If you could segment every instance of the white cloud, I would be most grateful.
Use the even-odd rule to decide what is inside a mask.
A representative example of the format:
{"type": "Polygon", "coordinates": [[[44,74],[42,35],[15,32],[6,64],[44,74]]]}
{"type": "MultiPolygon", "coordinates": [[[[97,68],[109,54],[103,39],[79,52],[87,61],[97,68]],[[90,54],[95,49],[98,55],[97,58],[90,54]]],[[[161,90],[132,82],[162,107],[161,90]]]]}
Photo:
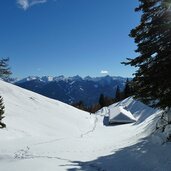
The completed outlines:
{"type": "Polygon", "coordinates": [[[101,70],[100,74],[101,73],[102,74],[106,74],[110,73],[106,70],[101,70]]]}
{"type": "Polygon", "coordinates": [[[28,0],[17,0],[17,3],[25,10],[29,7],[29,3],[28,0]]]}
{"type": "Polygon", "coordinates": [[[30,7],[34,5],[39,4],[45,3],[48,1],[46,0],[17,0],[17,2],[21,8],[24,8],[22,9],[26,10],[30,7]]]}

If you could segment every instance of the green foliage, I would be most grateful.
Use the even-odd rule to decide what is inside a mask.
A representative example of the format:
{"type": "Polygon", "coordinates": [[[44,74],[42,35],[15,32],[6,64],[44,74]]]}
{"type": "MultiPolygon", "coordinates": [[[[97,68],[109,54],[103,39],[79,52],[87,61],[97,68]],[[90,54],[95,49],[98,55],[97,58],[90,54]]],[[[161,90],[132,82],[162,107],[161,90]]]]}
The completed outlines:
{"type": "Polygon", "coordinates": [[[142,11],[141,21],[139,25],[135,29],[131,30],[130,36],[134,39],[138,47],[136,51],[139,55],[133,59],[127,58],[128,61],[123,64],[134,66],[138,68],[135,74],[133,81],[133,87],[135,91],[135,98],[136,98],[151,106],[160,108],[164,109],[167,107],[171,108],[171,75],[170,77],[171,69],[171,0],[139,0],[140,4],[138,8],[135,9],[135,11],[142,11]]]}

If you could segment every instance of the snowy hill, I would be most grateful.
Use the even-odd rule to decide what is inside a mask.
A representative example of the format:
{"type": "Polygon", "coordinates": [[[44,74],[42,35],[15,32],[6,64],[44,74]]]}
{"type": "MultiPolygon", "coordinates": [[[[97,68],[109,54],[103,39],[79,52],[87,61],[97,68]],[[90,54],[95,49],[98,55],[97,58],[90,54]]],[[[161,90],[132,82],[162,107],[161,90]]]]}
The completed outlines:
{"type": "MultiPolygon", "coordinates": [[[[30,91],[25,90],[16,86],[0,81],[0,93],[4,98],[5,105],[6,109],[6,116],[4,121],[7,125],[8,133],[15,130],[19,132],[21,137],[26,134],[32,136],[37,136],[41,135],[46,136],[53,135],[63,139],[64,135],[78,135],[82,129],[89,130],[90,125],[88,115],[87,113],[76,109],[68,105],[58,101],[53,100],[37,94],[30,91]],[[58,129],[62,129],[62,131],[58,129]]],[[[9,135],[12,136],[14,135],[9,135]]]]}
{"type": "Polygon", "coordinates": [[[4,122],[7,124],[7,128],[0,130],[0,171],[55,171],[121,171],[126,170],[151,171],[170,170],[171,166],[170,157],[171,149],[169,144],[162,145],[158,143],[154,143],[157,137],[150,135],[155,129],[155,125],[161,112],[148,107],[141,103],[129,98],[119,103],[114,104],[108,108],[104,108],[94,115],[76,109],[63,103],[56,101],[7,83],[0,81],[0,93],[4,99],[6,110],[4,122]],[[137,121],[136,123],[114,126],[109,126],[106,124],[109,108],[122,106],[133,114],[137,121]]]}

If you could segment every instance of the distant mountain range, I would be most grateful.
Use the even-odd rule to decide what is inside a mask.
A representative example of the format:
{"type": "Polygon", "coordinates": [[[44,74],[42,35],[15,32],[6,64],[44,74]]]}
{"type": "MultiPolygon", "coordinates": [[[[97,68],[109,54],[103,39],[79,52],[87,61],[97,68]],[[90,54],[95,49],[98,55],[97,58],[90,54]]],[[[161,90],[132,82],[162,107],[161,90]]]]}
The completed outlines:
{"type": "Polygon", "coordinates": [[[66,77],[62,76],[53,77],[47,76],[40,77],[36,76],[30,76],[26,78],[20,80],[16,79],[12,79],[8,80],[14,84],[37,93],[41,94],[48,97],[59,100],[68,104],[72,104],[77,102],[81,100],[82,101],[88,106],[93,105],[91,104],[97,103],[100,95],[102,93],[106,96],[115,98],[115,92],[118,85],[122,91],[123,87],[124,89],[125,83],[127,78],[112,76],[96,77],[92,77],[88,76],[84,78],[81,77],[77,75],[77,76],[70,77],[66,77]]]}

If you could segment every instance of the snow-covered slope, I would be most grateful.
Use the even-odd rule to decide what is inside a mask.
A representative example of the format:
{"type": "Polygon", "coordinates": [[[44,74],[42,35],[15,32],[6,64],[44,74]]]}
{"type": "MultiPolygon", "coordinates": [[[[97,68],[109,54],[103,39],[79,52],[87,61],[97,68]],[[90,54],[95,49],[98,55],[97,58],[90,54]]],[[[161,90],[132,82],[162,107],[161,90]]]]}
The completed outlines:
{"type": "Polygon", "coordinates": [[[150,108],[149,108],[141,103],[129,98],[119,103],[113,105],[108,108],[104,108],[94,115],[76,109],[63,103],[45,97],[4,82],[0,81],[0,93],[4,99],[6,110],[4,122],[7,124],[7,128],[0,130],[0,171],[78,171],[82,170],[87,171],[114,171],[129,170],[150,171],[169,170],[171,167],[171,163],[169,160],[171,151],[169,145],[162,146],[159,144],[152,143],[152,136],[148,137],[155,130],[155,124],[161,112],[150,108]],[[116,107],[122,106],[133,114],[138,121],[137,123],[115,126],[108,126],[107,123],[109,108],[116,107]],[[161,155],[162,153],[166,153],[165,157],[161,155]]]}
{"type": "Polygon", "coordinates": [[[7,125],[7,133],[9,133],[9,137],[16,137],[15,132],[16,130],[18,136],[22,137],[26,134],[29,136],[56,136],[59,138],[64,138],[65,135],[69,136],[72,135],[76,136],[80,134],[80,131],[84,131],[89,130],[90,125],[89,122],[89,115],[85,112],[79,110],[61,102],[53,100],[37,94],[30,91],[25,90],[16,86],[0,81],[0,94],[4,97],[4,101],[6,108],[6,116],[4,121],[7,125]]]}

